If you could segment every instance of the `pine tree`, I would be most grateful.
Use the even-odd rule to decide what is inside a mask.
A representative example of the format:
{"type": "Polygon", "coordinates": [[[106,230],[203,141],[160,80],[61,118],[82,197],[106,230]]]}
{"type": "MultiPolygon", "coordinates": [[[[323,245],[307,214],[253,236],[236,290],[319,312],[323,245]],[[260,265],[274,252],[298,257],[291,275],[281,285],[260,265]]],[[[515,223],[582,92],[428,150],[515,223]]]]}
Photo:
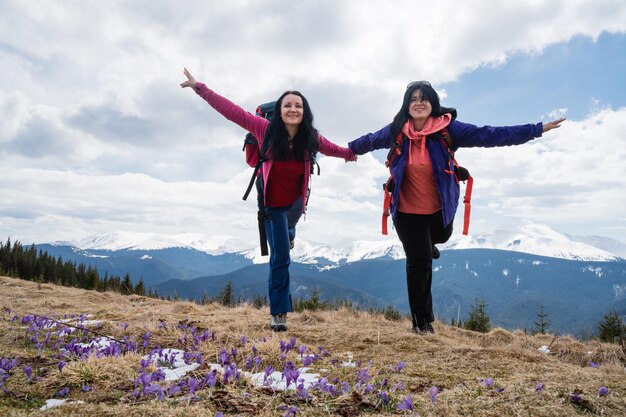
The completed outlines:
{"type": "Polygon", "coordinates": [[[121,284],[120,291],[121,294],[128,295],[132,294],[134,289],[129,273],[126,273],[121,284]]]}
{"type": "Polygon", "coordinates": [[[145,294],[145,287],[144,282],[142,278],[141,277],[139,281],[137,284],[134,289],[134,292],[135,294],[144,296],[145,294]]]}
{"type": "Polygon", "coordinates": [[[615,343],[620,343],[623,345],[626,338],[626,329],[623,321],[615,309],[604,315],[602,320],[599,324],[599,337],[601,341],[615,343]]]}
{"type": "Polygon", "coordinates": [[[491,327],[490,319],[486,312],[487,304],[484,299],[480,300],[477,297],[475,300],[475,304],[471,306],[470,314],[468,320],[465,322],[464,327],[465,329],[485,333],[489,331],[491,327]]]}
{"type": "Polygon", "coordinates": [[[226,306],[232,306],[235,304],[234,295],[234,291],[233,286],[231,281],[229,281],[227,285],[221,290],[218,296],[218,302],[223,305],[226,306]]]}
{"type": "Polygon", "coordinates": [[[534,323],[535,327],[532,332],[532,334],[546,334],[550,324],[551,323],[546,320],[547,314],[545,311],[543,302],[541,302],[540,309],[540,311],[537,316],[539,321],[535,322],[534,323]]]}

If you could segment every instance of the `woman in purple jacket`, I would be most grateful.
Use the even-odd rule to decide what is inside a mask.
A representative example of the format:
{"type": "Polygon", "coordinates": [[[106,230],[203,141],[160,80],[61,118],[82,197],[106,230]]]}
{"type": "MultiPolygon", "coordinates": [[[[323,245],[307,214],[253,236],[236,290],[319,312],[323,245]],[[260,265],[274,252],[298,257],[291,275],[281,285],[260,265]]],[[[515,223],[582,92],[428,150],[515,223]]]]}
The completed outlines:
{"type": "Polygon", "coordinates": [[[442,107],[437,93],[428,81],[417,81],[409,84],[404,95],[402,106],[391,123],[379,131],[368,134],[350,142],[348,146],[355,154],[360,155],[377,149],[390,148],[396,143],[401,143],[391,160],[390,170],[394,185],[391,195],[390,210],[394,225],[405,252],[408,295],[414,331],[419,334],[434,333],[432,323],[434,319],[431,290],[432,278],[432,260],[440,255],[434,244],[447,242],[452,233],[453,221],[459,198],[459,187],[443,132],[447,132],[448,137],[452,142],[452,150],[456,151],[460,147],[490,147],[522,144],[552,129],[558,128],[563,118],[547,123],[497,127],[486,126],[480,127],[456,120],[456,110],[442,107]]]}
{"type": "Polygon", "coordinates": [[[263,142],[269,140],[269,146],[262,168],[264,197],[266,234],[270,250],[269,297],[271,319],[270,324],[271,329],[277,331],[287,331],[287,313],[292,311],[289,270],[290,258],[290,232],[293,237],[295,230],[295,225],[306,208],[307,191],[311,174],[311,156],[318,151],[325,155],[343,158],[347,161],[354,161],[357,157],[348,149],[337,146],[319,134],[313,126],[313,115],[305,97],[297,91],[286,91],[277,100],[271,122],[264,118],[250,113],[200,83],[185,68],[184,73],[188,80],[181,83],[181,87],[190,87],[216,110],[226,118],[253,134],[258,140],[259,147],[263,150],[263,142]]]}

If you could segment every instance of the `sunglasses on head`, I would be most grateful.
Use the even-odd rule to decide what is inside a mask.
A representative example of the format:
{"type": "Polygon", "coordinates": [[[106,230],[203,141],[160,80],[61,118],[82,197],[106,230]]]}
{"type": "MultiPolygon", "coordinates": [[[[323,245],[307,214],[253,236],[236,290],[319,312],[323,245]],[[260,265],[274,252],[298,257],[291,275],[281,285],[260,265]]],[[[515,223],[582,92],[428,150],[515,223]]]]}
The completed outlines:
{"type": "Polygon", "coordinates": [[[410,89],[419,87],[424,86],[433,88],[432,87],[429,81],[415,81],[413,82],[412,82],[407,85],[407,89],[410,89]]]}

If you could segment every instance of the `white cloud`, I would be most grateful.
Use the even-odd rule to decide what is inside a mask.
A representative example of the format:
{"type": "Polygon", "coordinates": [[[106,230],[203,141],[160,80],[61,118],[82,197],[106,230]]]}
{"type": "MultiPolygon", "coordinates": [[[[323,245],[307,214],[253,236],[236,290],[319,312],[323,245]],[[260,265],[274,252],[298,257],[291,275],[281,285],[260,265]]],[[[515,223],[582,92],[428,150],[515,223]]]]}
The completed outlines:
{"type": "MultiPolygon", "coordinates": [[[[597,38],[603,31],[626,32],[626,3],[612,0],[482,2],[356,1],[187,2],[185,6],[163,1],[116,2],[6,1],[0,3],[0,191],[4,197],[0,203],[0,229],[5,233],[56,240],[115,230],[131,230],[174,234],[189,231],[249,237],[255,230],[254,202],[240,202],[251,171],[245,166],[240,148],[245,131],[222,119],[188,89],[180,90],[185,65],[201,80],[249,110],[291,88],[301,89],[310,100],[320,132],[338,144],[384,126],[400,106],[401,93],[407,81],[418,77],[442,84],[478,67],[503,65],[512,53],[540,53],[545,47],[581,35],[597,38]]],[[[561,129],[534,144],[501,150],[470,150],[458,152],[477,177],[473,227],[486,227],[496,213],[543,217],[559,224],[583,224],[582,210],[603,210],[616,219],[625,217],[617,212],[624,202],[610,172],[619,180],[625,174],[619,163],[624,141],[623,109],[600,108],[586,120],[567,122],[561,129]]],[[[379,237],[382,196],[381,185],[388,175],[378,156],[362,156],[356,165],[326,157],[321,159],[322,175],[314,178],[309,214],[299,230],[312,240],[325,241],[379,237]]],[[[537,110],[551,117],[566,113],[567,108],[537,110]]]]}

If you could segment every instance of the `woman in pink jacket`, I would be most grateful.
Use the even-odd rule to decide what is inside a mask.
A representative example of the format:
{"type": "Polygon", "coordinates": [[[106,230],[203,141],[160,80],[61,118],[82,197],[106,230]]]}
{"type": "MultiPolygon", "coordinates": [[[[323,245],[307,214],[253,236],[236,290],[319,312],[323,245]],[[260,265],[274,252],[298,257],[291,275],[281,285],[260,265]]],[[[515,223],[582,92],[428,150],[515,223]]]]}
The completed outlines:
{"type": "Polygon", "coordinates": [[[187,80],[181,83],[181,87],[190,87],[216,110],[226,118],[253,134],[259,141],[259,147],[263,150],[263,142],[269,140],[268,150],[262,168],[265,211],[265,223],[267,238],[270,249],[269,298],[271,319],[270,324],[271,329],[277,331],[287,331],[287,313],[293,310],[289,288],[290,240],[290,225],[295,231],[295,224],[306,208],[307,191],[311,174],[311,156],[318,151],[325,155],[343,158],[347,161],[353,161],[357,158],[349,149],[337,146],[319,134],[313,126],[313,115],[305,97],[297,91],[287,91],[280,96],[275,105],[274,116],[271,121],[259,116],[253,115],[195,80],[188,70],[183,69],[187,80]],[[290,209],[301,206],[296,219],[290,218],[290,209]]]}

